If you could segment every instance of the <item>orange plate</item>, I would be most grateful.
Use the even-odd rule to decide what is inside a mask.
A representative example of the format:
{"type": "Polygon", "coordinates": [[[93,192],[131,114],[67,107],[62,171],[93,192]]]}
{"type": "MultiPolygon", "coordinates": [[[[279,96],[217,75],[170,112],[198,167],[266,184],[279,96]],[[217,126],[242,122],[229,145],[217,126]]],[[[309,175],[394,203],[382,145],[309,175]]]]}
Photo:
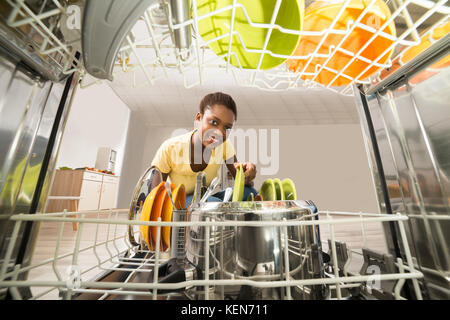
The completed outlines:
{"type": "MultiPolygon", "coordinates": [[[[184,184],[180,184],[177,188],[175,184],[171,184],[171,189],[174,203],[177,209],[181,209],[185,208],[185,204],[186,196],[184,184]]],[[[162,212],[162,221],[171,222],[172,218],[173,206],[167,193],[164,202],[162,212]]],[[[171,227],[162,227],[162,245],[163,251],[171,247],[171,227]]]]}
{"type": "MultiPolygon", "coordinates": [[[[157,221],[160,216],[161,218],[162,209],[164,201],[164,198],[167,197],[167,193],[165,187],[165,183],[163,180],[158,187],[161,186],[161,190],[155,197],[154,203],[151,212],[150,221],[157,221]]],[[[157,226],[151,226],[150,228],[151,240],[151,245],[150,250],[156,250],[157,226]]]]}
{"type": "MultiPolygon", "coordinates": [[[[158,186],[153,189],[145,199],[143,207],[140,218],[141,221],[150,221],[151,215],[155,201],[155,199],[159,197],[160,193],[163,191],[164,187],[164,182],[161,182],[158,186]]],[[[151,247],[149,232],[150,232],[149,228],[150,227],[141,225],[140,228],[142,238],[146,243],[148,248],[150,249],[151,247]]]]}
{"type": "MultiPolygon", "coordinates": [[[[337,15],[344,2],[316,1],[306,9],[304,21],[304,31],[322,31],[330,27],[333,20],[337,15]]],[[[390,10],[382,0],[378,0],[359,23],[379,29],[391,16],[390,10]]],[[[349,20],[356,21],[360,15],[371,1],[367,0],[352,0],[342,14],[332,29],[339,30],[346,30],[349,20]]],[[[366,43],[373,36],[372,32],[356,27],[343,43],[340,48],[356,54],[366,43]]],[[[373,60],[383,53],[394,41],[378,35],[360,55],[368,59],[373,60]]],[[[310,36],[304,35],[301,39],[297,48],[293,55],[298,56],[305,56],[313,53],[323,36],[310,36]]],[[[351,80],[345,77],[340,76],[330,84],[338,73],[323,69],[314,80],[324,85],[341,86],[349,84],[351,80]]],[[[337,51],[325,66],[338,72],[343,69],[352,58],[349,54],[337,51]]],[[[317,53],[322,54],[329,54],[332,46],[336,47],[345,36],[340,34],[329,34],[317,53]]],[[[357,76],[367,68],[369,64],[359,59],[355,59],[342,73],[352,78],[357,76]]],[[[289,69],[294,72],[301,72],[309,59],[289,59],[286,63],[289,69]]],[[[314,56],[304,72],[309,73],[315,73],[316,69],[322,66],[328,58],[314,56]]],[[[373,66],[358,78],[363,80],[377,71],[379,67],[373,66]]],[[[393,21],[384,29],[385,33],[395,36],[395,25],[393,21]]],[[[376,63],[384,64],[389,58],[394,50],[391,50],[376,63]]],[[[300,77],[304,80],[312,80],[313,76],[307,74],[300,77]]]]}
{"type": "MultiPolygon", "coordinates": [[[[164,198],[161,216],[161,220],[165,222],[170,222],[173,208],[173,206],[168,195],[167,196],[167,192],[164,198]],[[170,220],[169,218],[170,215],[170,220]]],[[[166,232],[167,227],[162,227],[161,239],[162,249],[164,252],[169,246],[170,248],[170,241],[168,246],[166,243],[166,239],[164,238],[167,232],[167,230],[166,232]]],[[[173,198],[174,196],[174,191],[176,187],[175,183],[170,185],[172,194],[173,198]]],[[[169,231],[169,235],[170,237],[170,233],[169,231]]]]}

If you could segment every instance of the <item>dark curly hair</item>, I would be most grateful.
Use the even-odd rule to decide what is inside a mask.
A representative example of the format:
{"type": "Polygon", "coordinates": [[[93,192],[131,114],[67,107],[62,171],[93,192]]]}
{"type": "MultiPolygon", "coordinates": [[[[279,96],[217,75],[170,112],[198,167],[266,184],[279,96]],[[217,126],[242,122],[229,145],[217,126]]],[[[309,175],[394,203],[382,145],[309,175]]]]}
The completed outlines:
{"type": "Polygon", "coordinates": [[[234,113],[236,121],[237,119],[237,111],[236,104],[232,97],[230,95],[220,92],[214,92],[216,93],[211,93],[207,95],[202,99],[200,103],[199,110],[201,114],[204,114],[205,110],[208,106],[212,106],[216,104],[222,105],[229,109],[234,113]]]}

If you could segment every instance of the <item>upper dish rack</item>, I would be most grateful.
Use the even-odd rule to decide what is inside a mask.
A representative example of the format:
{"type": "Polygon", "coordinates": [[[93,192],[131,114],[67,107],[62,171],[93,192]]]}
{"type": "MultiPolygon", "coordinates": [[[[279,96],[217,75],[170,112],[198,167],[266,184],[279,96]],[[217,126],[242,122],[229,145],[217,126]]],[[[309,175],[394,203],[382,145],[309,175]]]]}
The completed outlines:
{"type": "MultiPolygon", "coordinates": [[[[273,6],[272,12],[264,12],[270,19],[265,24],[255,18],[249,1],[208,1],[226,4],[206,11],[196,9],[207,1],[191,0],[186,13],[180,5],[186,1],[155,0],[142,14],[122,43],[115,60],[112,76],[117,79],[123,77],[132,82],[133,87],[152,85],[162,78],[181,76],[186,88],[206,84],[211,75],[222,72],[232,77],[238,86],[255,87],[265,90],[284,90],[300,88],[327,88],[345,95],[353,95],[352,84],[367,84],[380,79],[380,72],[391,67],[394,60],[403,65],[402,56],[409,48],[420,47],[425,38],[431,42],[438,40],[433,35],[437,27],[448,31],[450,8],[447,0],[361,0],[305,1],[306,10],[300,28],[293,29],[280,24],[283,5],[290,2],[279,0],[264,2],[264,6],[273,6]],[[321,5],[335,6],[335,15],[329,18],[328,25],[320,30],[305,30],[308,23],[321,5]],[[298,48],[289,54],[278,52],[270,42],[271,34],[299,37],[298,48]],[[230,23],[224,23],[228,31],[212,37],[205,36],[204,22],[227,16],[230,23]],[[255,48],[245,43],[249,39],[236,28],[237,24],[246,24],[264,36],[261,47],[255,48]],[[249,54],[260,55],[252,69],[245,68],[242,57],[249,54]],[[262,62],[268,57],[285,61],[272,68],[265,69],[262,62]],[[364,34],[365,39],[356,45],[351,45],[351,51],[347,45],[354,38],[355,32],[364,34]],[[218,54],[212,50],[215,44],[223,45],[225,40],[228,46],[218,54]],[[360,7],[356,16],[354,9],[355,4],[360,7]],[[310,42],[307,47],[302,44],[302,39],[310,42]],[[381,11],[385,15],[384,20],[377,14],[381,11]],[[383,50],[374,53],[373,47],[383,50]]],[[[64,41],[60,40],[60,29],[49,26],[49,17],[60,14],[61,20],[71,19],[76,22],[76,14],[82,15],[85,0],[71,1],[52,0],[43,2],[53,3],[48,10],[35,15],[29,7],[33,1],[6,0],[12,8],[8,21],[10,27],[27,26],[37,29],[45,40],[39,48],[41,54],[55,52],[72,59],[76,50],[81,50],[81,41],[66,31],[70,38],[64,41]],[[69,6],[80,10],[67,10],[69,6]]],[[[64,72],[82,71],[84,75],[81,86],[88,86],[101,80],[88,74],[78,61],[76,68],[68,64],[63,66],[64,72]]],[[[303,0],[297,0],[299,8],[303,6],[303,0]]]]}

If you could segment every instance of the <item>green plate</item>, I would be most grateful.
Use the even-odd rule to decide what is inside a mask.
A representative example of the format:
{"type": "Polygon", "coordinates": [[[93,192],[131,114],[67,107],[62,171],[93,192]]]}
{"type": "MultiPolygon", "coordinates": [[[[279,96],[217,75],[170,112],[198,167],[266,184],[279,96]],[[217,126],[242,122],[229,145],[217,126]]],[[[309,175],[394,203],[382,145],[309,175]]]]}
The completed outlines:
{"type": "Polygon", "coordinates": [[[285,200],[285,195],[283,191],[283,188],[281,180],[277,178],[276,177],[273,181],[275,186],[276,194],[276,200],[285,200]]]}
{"type": "MultiPolygon", "coordinates": [[[[256,69],[261,56],[261,52],[250,52],[245,50],[244,46],[249,50],[263,50],[268,28],[253,26],[249,24],[242,7],[236,7],[233,31],[240,33],[240,39],[237,34],[233,35],[231,50],[230,63],[239,68],[238,59],[242,68],[247,69],[256,69]]],[[[230,9],[200,20],[201,16],[233,4],[233,0],[198,0],[197,5],[198,25],[199,33],[205,42],[224,35],[229,34],[231,26],[232,9],[230,9]]],[[[275,24],[287,29],[301,31],[303,26],[304,6],[304,0],[291,0],[289,1],[282,1],[276,19],[275,24]]],[[[252,23],[270,24],[273,13],[277,0],[238,0],[237,3],[244,6],[252,23]]],[[[300,41],[300,35],[284,33],[274,28],[270,35],[266,49],[275,54],[291,56],[300,41]]],[[[213,52],[219,56],[223,56],[224,60],[228,62],[229,35],[208,44],[213,52]]],[[[260,69],[265,70],[273,68],[283,63],[287,58],[274,57],[269,54],[264,54],[261,64],[260,69]]]]}
{"type": "Polygon", "coordinates": [[[233,202],[238,201],[242,201],[244,191],[244,187],[245,179],[243,169],[241,163],[236,171],[235,182],[233,192],[232,200],[233,202]]]}
{"type": "Polygon", "coordinates": [[[259,192],[261,195],[264,201],[275,201],[276,199],[276,191],[274,183],[272,179],[267,179],[263,184],[259,192]]]}
{"type": "Polygon", "coordinates": [[[282,185],[284,193],[284,196],[285,200],[297,200],[297,194],[295,186],[292,180],[288,178],[287,178],[282,181],[282,185]]]}

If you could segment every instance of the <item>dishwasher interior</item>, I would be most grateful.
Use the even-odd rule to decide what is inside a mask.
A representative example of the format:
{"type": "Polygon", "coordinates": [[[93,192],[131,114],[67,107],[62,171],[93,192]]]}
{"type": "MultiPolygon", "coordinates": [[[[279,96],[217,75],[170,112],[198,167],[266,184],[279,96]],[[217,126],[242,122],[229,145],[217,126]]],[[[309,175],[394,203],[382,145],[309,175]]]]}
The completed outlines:
{"type": "Polygon", "coordinates": [[[409,0],[273,1],[181,1],[174,0],[118,1],[7,0],[0,3],[0,295],[1,299],[212,300],[298,300],[449,299],[449,276],[450,122],[449,13],[448,1],[409,0]],[[142,221],[140,195],[147,197],[155,187],[155,171],[150,167],[137,183],[129,208],[93,211],[45,213],[65,124],[77,89],[116,79],[123,75],[136,87],[151,86],[174,74],[182,77],[186,88],[203,86],[212,72],[232,75],[237,86],[277,91],[319,88],[354,97],[380,212],[346,212],[321,210],[310,199],[194,203],[187,208],[177,208],[171,212],[171,221],[142,221]],[[45,243],[52,249],[44,255],[35,256],[36,248],[45,243]],[[68,239],[65,233],[74,223],[78,229],[68,239]],[[151,245],[142,239],[145,232],[154,239],[151,245]],[[381,237],[374,242],[374,230],[381,230],[381,237]],[[58,236],[45,237],[48,232],[58,236]]]}

